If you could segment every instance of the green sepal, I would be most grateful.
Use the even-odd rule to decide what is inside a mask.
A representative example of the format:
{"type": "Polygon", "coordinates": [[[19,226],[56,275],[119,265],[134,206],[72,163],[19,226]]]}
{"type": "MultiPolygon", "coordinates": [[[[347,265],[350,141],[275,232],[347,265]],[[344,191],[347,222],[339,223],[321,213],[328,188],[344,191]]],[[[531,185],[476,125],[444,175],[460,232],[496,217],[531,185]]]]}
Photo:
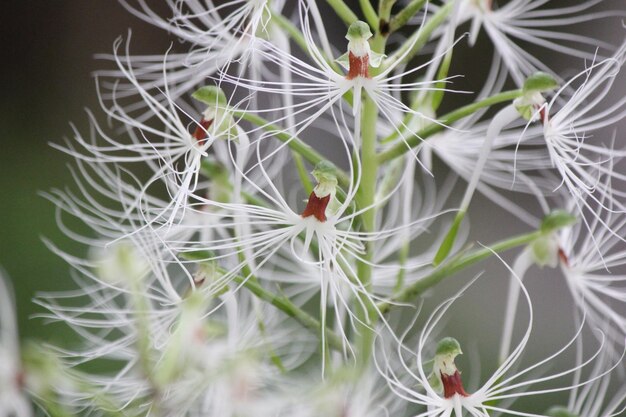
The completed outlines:
{"type": "Polygon", "coordinates": [[[451,337],[445,337],[438,342],[435,354],[438,356],[444,355],[454,357],[463,353],[461,349],[460,344],[455,338],[451,337]]]}
{"type": "Polygon", "coordinates": [[[540,229],[542,233],[547,234],[577,223],[578,219],[575,215],[563,210],[556,210],[544,217],[541,224],[540,229]]]}
{"type": "Polygon", "coordinates": [[[334,61],[341,65],[344,69],[349,70],[349,52],[346,52],[334,61]]]}
{"type": "Polygon", "coordinates": [[[224,107],[228,105],[228,101],[226,96],[222,89],[218,87],[214,86],[202,86],[192,94],[192,98],[193,98],[209,106],[214,106],[218,105],[224,107]]]}
{"type": "Polygon", "coordinates": [[[362,21],[356,21],[349,26],[348,31],[346,35],[346,39],[351,40],[356,40],[363,39],[367,40],[373,36],[369,25],[362,21]]]}
{"type": "Polygon", "coordinates": [[[556,89],[559,85],[557,81],[554,77],[549,74],[542,72],[537,72],[532,75],[525,80],[523,87],[523,94],[531,94],[537,92],[543,92],[550,91],[556,89]]]}

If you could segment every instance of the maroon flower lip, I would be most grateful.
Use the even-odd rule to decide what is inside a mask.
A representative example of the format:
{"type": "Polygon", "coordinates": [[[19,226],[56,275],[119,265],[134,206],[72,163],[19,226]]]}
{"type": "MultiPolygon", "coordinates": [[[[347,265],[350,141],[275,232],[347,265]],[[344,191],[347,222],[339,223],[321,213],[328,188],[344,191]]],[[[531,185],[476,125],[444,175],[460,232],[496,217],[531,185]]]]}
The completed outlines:
{"type": "Polygon", "coordinates": [[[468,397],[469,395],[464,389],[460,373],[457,369],[453,375],[447,375],[440,371],[441,380],[443,385],[444,391],[444,398],[448,399],[452,397],[456,394],[460,395],[464,397],[468,397]]]}
{"type": "Polygon", "coordinates": [[[212,125],[213,121],[213,119],[209,120],[207,120],[203,118],[199,123],[194,132],[192,136],[201,144],[207,139],[207,129],[212,125]]]}
{"type": "Polygon", "coordinates": [[[324,223],[327,219],[325,212],[330,200],[330,194],[326,196],[321,198],[316,196],[315,192],[312,192],[309,197],[307,205],[301,215],[304,219],[313,215],[317,220],[324,223]]]}
{"type": "Polygon", "coordinates": [[[361,57],[356,56],[351,52],[349,52],[349,71],[347,75],[346,74],[346,79],[351,80],[358,77],[370,78],[369,69],[369,55],[367,54],[361,57]]]}

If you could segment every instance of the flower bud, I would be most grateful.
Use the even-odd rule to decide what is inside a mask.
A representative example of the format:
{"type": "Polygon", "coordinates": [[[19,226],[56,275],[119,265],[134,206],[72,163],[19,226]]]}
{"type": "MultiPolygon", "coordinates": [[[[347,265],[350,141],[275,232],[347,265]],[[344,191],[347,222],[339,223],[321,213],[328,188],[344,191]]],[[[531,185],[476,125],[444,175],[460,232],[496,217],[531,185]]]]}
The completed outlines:
{"type": "Polygon", "coordinates": [[[553,90],[558,87],[558,83],[551,75],[541,72],[537,72],[529,77],[525,82],[522,89],[523,95],[514,101],[514,106],[520,114],[525,120],[531,121],[539,109],[540,116],[540,121],[543,123],[546,119],[546,115],[543,107],[546,101],[542,93],[553,90]]]}
{"type": "Polygon", "coordinates": [[[558,237],[555,233],[550,233],[541,236],[533,241],[530,245],[530,247],[532,258],[535,264],[541,267],[548,266],[552,268],[557,266],[560,258],[559,255],[560,249],[558,237]]]}
{"type": "Polygon", "coordinates": [[[212,129],[211,134],[216,137],[221,137],[227,139],[234,139],[237,137],[236,124],[230,111],[227,97],[221,88],[213,86],[204,86],[195,91],[192,95],[193,98],[207,105],[202,118],[192,136],[201,143],[206,140],[208,129],[212,129]]]}
{"type": "Polygon", "coordinates": [[[98,265],[97,272],[100,278],[104,281],[112,285],[120,285],[125,286],[131,283],[140,281],[145,276],[149,269],[149,265],[133,243],[129,240],[122,240],[100,250],[95,257],[98,265]]]}

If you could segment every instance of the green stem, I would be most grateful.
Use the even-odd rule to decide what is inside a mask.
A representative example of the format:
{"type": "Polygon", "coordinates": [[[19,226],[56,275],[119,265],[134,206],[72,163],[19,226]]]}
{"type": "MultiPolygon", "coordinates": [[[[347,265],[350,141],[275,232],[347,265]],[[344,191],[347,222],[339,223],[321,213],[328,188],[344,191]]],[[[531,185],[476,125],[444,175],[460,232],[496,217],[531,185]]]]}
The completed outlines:
{"type": "MultiPolygon", "coordinates": [[[[233,109],[232,112],[233,115],[256,125],[273,134],[276,138],[285,143],[292,149],[313,165],[315,165],[326,158],[318,152],[298,138],[286,132],[279,127],[271,123],[265,119],[257,115],[245,111],[233,109]]],[[[350,183],[350,177],[342,170],[337,167],[337,177],[340,184],[347,187],[350,183]]]]}
{"type": "Polygon", "coordinates": [[[359,4],[367,22],[373,30],[377,30],[379,25],[379,19],[377,13],[372,5],[370,0],[359,0],[359,4]]]}
{"type": "MultiPolygon", "coordinates": [[[[262,300],[266,301],[293,318],[306,328],[317,334],[321,334],[322,329],[321,324],[318,320],[298,307],[286,297],[271,292],[262,287],[258,280],[235,275],[232,279],[235,283],[239,284],[247,289],[253,294],[262,300]]],[[[213,258],[207,251],[199,250],[182,253],[179,255],[183,258],[189,261],[201,263],[207,259],[213,258]]],[[[331,348],[338,350],[343,350],[343,344],[341,338],[331,330],[326,329],[326,338],[331,348]]],[[[222,268],[218,268],[218,271],[224,275],[228,272],[222,268]]]]}
{"type": "MultiPolygon", "coordinates": [[[[272,13],[272,19],[274,23],[288,34],[291,39],[293,39],[297,46],[304,52],[310,55],[310,47],[303,34],[291,21],[280,14],[276,13],[272,13]]],[[[335,70],[339,75],[343,73],[339,65],[333,59],[333,57],[326,56],[323,50],[319,50],[325,60],[333,70],[335,70]]],[[[347,97],[347,101],[351,103],[351,95],[347,97]]]]}
{"type": "Polygon", "coordinates": [[[452,9],[455,2],[451,1],[437,11],[428,22],[418,28],[416,32],[404,42],[403,46],[399,48],[383,63],[383,70],[397,64],[399,60],[406,62],[415,56],[429,40],[433,31],[440,27],[443,22],[452,9]]]}
{"type": "Polygon", "coordinates": [[[300,180],[305,191],[306,195],[309,195],[312,191],[314,187],[310,179],[310,175],[305,166],[302,156],[296,152],[292,151],[293,158],[300,180]]]}
{"type": "Polygon", "coordinates": [[[419,10],[423,7],[427,0],[413,0],[393,17],[390,22],[389,29],[390,33],[392,33],[403,27],[419,10]]]}
{"type": "Polygon", "coordinates": [[[396,2],[396,0],[380,0],[379,4],[379,8],[378,15],[381,23],[387,23],[387,29],[385,33],[381,33],[382,36],[388,36],[389,32],[388,24],[391,17],[391,11],[393,6],[396,2]]]}
{"type": "MultiPolygon", "coordinates": [[[[415,135],[405,140],[398,143],[389,149],[379,154],[378,159],[378,163],[380,164],[404,155],[408,149],[413,148],[428,137],[445,129],[445,127],[463,118],[473,114],[479,109],[503,102],[510,101],[522,95],[522,90],[510,90],[492,96],[471,104],[462,107],[445,115],[439,119],[437,123],[433,123],[421,130],[415,135]]],[[[396,136],[406,133],[406,129],[401,129],[401,133],[395,133],[396,136]]],[[[384,141],[390,140],[391,136],[384,141]]]]}
{"type": "Polygon", "coordinates": [[[425,277],[404,289],[392,297],[391,301],[379,303],[377,307],[383,314],[390,310],[394,303],[401,303],[409,301],[440,282],[444,279],[476,263],[489,257],[495,253],[502,252],[517,247],[529,244],[542,235],[542,231],[536,231],[524,234],[498,242],[485,248],[478,249],[468,254],[464,252],[457,255],[425,277]]]}
{"type": "MultiPolygon", "coordinates": [[[[271,292],[262,287],[258,282],[239,276],[234,276],[233,281],[242,285],[257,297],[269,303],[297,321],[304,327],[317,334],[321,334],[322,331],[321,322],[298,307],[287,297],[278,295],[271,292]]],[[[325,329],[325,333],[327,342],[330,347],[339,351],[343,351],[343,344],[341,339],[336,333],[329,329],[325,329]]]]}
{"type": "Polygon", "coordinates": [[[355,22],[355,21],[359,20],[357,16],[351,9],[349,6],[347,6],[343,0],[326,0],[328,4],[332,7],[335,12],[344,22],[348,26],[355,22]]]}
{"type": "MultiPolygon", "coordinates": [[[[362,210],[368,208],[361,215],[362,227],[365,232],[371,232],[375,231],[376,211],[374,207],[378,173],[376,124],[378,119],[378,108],[375,101],[367,95],[365,96],[361,118],[361,161],[362,165],[359,189],[356,198],[358,207],[362,210]]],[[[363,257],[363,261],[357,262],[357,277],[364,292],[359,295],[360,301],[356,306],[356,314],[358,319],[362,324],[357,324],[357,351],[360,356],[356,359],[364,370],[371,358],[375,334],[373,328],[378,317],[375,304],[371,300],[368,294],[371,288],[372,267],[370,263],[374,254],[374,245],[371,241],[366,243],[365,248],[366,252],[363,257]]],[[[384,53],[386,38],[378,32],[372,41],[371,47],[374,52],[384,53]]],[[[376,75],[378,69],[372,68],[372,76],[376,75]]]]}

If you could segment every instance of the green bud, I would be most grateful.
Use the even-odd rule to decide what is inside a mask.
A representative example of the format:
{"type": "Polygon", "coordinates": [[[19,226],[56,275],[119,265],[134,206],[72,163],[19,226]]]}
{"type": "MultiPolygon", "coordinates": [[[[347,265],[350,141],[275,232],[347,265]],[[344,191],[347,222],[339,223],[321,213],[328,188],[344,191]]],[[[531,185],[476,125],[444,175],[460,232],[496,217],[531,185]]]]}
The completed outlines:
{"type": "Polygon", "coordinates": [[[578,220],[576,216],[566,211],[562,210],[556,210],[544,217],[541,224],[540,228],[541,232],[545,234],[553,232],[565,227],[575,224],[578,220]]]}
{"type": "Polygon", "coordinates": [[[540,267],[549,266],[553,268],[558,265],[558,259],[559,245],[557,237],[553,232],[542,236],[534,240],[530,245],[530,249],[533,257],[533,261],[540,267]]]}
{"type": "Polygon", "coordinates": [[[347,34],[345,38],[351,41],[356,40],[363,39],[367,40],[373,36],[370,28],[368,24],[362,21],[357,21],[352,23],[348,29],[347,34]]]}
{"type": "Polygon", "coordinates": [[[218,87],[214,86],[204,86],[195,91],[192,95],[193,98],[209,106],[214,106],[218,105],[224,107],[228,105],[228,101],[226,96],[222,89],[218,87]]]}
{"type": "Polygon", "coordinates": [[[541,72],[537,72],[526,79],[526,80],[523,86],[523,94],[531,94],[537,92],[545,92],[553,90],[559,87],[558,83],[555,78],[550,75],[546,73],[541,72]]]}
{"type": "Polygon", "coordinates": [[[579,417],[578,415],[571,412],[565,407],[559,406],[554,406],[549,409],[546,413],[547,416],[552,417],[579,417]]]}
{"type": "Polygon", "coordinates": [[[94,254],[98,266],[96,271],[102,280],[115,285],[123,285],[134,282],[140,281],[148,271],[149,267],[143,256],[131,241],[127,240],[121,240],[94,254]]]}

